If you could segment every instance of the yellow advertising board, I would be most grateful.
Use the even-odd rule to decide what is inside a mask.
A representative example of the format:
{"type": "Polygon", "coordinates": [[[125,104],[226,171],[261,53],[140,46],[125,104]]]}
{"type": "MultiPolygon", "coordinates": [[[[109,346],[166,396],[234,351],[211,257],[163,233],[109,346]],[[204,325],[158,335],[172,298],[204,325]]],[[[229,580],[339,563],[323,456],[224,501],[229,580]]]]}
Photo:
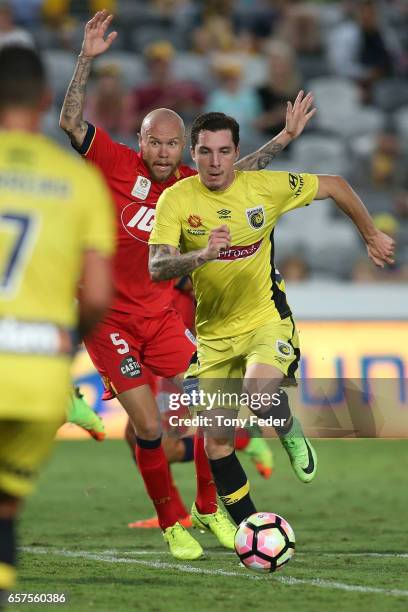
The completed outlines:
{"type": "MultiPolygon", "coordinates": [[[[302,357],[299,369],[299,386],[296,392],[296,410],[309,433],[321,436],[342,436],[354,433],[364,436],[408,437],[408,398],[407,379],[408,357],[408,321],[298,321],[302,357]]],[[[75,384],[79,384],[87,399],[103,417],[109,437],[122,437],[126,421],[126,416],[116,400],[105,402],[101,401],[103,386],[85,351],[80,351],[74,363],[73,373],[75,384]]],[[[66,425],[60,430],[59,437],[84,437],[83,432],[73,425],[66,425]]]]}

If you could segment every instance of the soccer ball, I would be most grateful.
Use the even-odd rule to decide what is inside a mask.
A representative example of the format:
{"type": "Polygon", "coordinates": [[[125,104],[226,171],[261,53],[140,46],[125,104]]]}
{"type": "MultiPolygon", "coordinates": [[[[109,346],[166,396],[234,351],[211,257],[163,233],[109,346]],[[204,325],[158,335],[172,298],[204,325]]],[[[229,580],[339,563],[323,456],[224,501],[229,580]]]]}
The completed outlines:
{"type": "Polygon", "coordinates": [[[235,550],[242,563],[249,569],[261,572],[273,572],[279,569],[291,559],[294,554],[295,544],[295,534],[287,521],[277,514],[265,512],[258,512],[250,516],[239,525],[235,537],[235,550]]]}

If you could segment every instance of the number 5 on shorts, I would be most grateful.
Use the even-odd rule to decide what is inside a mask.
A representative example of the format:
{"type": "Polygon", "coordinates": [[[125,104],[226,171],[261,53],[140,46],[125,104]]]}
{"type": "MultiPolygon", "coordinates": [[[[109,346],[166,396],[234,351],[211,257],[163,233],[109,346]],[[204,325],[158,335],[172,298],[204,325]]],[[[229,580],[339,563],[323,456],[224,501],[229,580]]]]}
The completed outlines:
{"type": "Polygon", "coordinates": [[[118,354],[125,354],[129,352],[129,346],[127,342],[122,338],[120,338],[120,334],[118,333],[111,333],[110,336],[112,342],[114,346],[122,347],[117,349],[118,354]]]}

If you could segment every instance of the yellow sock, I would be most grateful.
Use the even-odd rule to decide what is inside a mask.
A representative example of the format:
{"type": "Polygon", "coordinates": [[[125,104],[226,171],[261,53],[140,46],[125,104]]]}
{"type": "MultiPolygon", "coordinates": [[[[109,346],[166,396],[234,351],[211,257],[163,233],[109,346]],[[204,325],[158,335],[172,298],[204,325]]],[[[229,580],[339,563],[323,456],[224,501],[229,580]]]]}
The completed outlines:
{"type": "Polygon", "coordinates": [[[0,562],[0,590],[10,590],[14,586],[16,579],[16,569],[14,566],[4,563],[0,562]]]}

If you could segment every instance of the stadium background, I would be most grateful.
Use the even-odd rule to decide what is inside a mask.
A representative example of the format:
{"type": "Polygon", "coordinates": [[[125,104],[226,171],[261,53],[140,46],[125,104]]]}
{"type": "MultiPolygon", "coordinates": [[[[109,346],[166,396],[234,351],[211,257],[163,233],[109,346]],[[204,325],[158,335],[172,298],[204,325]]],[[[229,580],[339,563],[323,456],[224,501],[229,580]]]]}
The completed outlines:
{"type": "MultiPolygon", "coordinates": [[[[248,120],[244,148],[251,149],[271,134],[256,132],[250,110],[258,109],[255,87],[267,80],[279,95],[269,97],[273,112],[263,118],[280,128],[286,99],[301,85],[314,90],[319,112],[307,131],[273,167],[344,174],[362,195],[381,227],[398,236],[397,267],[379,273],[365,258],[364,249],[349,222],[336,213],[334,205],[324,201],[283,218],[275,234],[280,269],[288,281],[289,300],[299,324],[305,367],[313,377],[332,377],[342,371],[362,381],[367,370],[382,381],[391,376],[394,405],[402,418],[407,412],[405,393],[408,352],[407,292],[408,155],[407,38],[408,3],[404,0],[374,2],[379,28],[363,28],[357,2],[307,2],[255,0],[193,2],[188,0],[93,0],[0,0],[0,45],[10,40],[38,45],[47,61],[54,91],[54,106],[44,122],[44,131],[70,150],[69,144],[57,125],[60,106],[90,12],[105,7],[115,12],[119,36],[112,50],[96,63],[106,67],[93,75],[88,92],[86,115],[109,129],[112,135],[135,146],[138,117],[132,118],[132,89],[148,86],[152,63],[147,71],[145,55],[148,43],[170,41],[176,50],[172,59],[173,99],[165,98],[165,106],[174,106],[188,120],[222,88],[212,66],[218,67],[219,78],[234,89],[238,73],[238,100],[221,90],[223,109],[248,120]],[[274,74],[266,73],[272,53],[274,74]],[[384,44],[389,51],[384,62],[384,44]]],[[[319,459],[319,474],[311,487],[297,483],[278,440],[269,441],[276,459],[276,471],[268,483],[259,477],[250,459],[241,455],[259,508],[275,511],[289,520],[297,536],[297,554],[289,566],[278,575],[255,576],[239,567],[234,555],[220,549],[210,534],[196,534],[207,551],[205,558],[194,563],[177,563],[165,549],[158,529],[128,530],[128,522],[151,515],[151,504],[124,441],[109,439],[100,445],[90,441],[63,440],[58,443],[53,458],[41,476],[37,493],[28,500],[20,525],[19,578],[17,593],[66,593],[70,612],[89,610],[223,612],[228,608],[240,611],[263,611],[269,606],[280,612],[329,612],[407,612],[406,484],[406,440],[314,440],[319,459]]],[[[101,389],[99,379],[82,352],[74,365],[75,378],[97,408],[101,389]]],[[[195,493],[194,469],[190,462],[171,466],[186,504],[192,503],[195,493]]],[[[110,433],[122,434],[124,413],[110,403],[104,416],[110,433]]],[[[153,61],[168,97],[168,59],[153,61]]],[[[13,610],[38,610],[38,604],[10,605],[13,610]]],[[[152,54],[169,56],[170,47],[161,45],[152,54]]],[[[73,425],[68,435],[81,435],[73,425]]],[[[398,435],[404,434],[400,417],[398,435]]]]}
{"type": "MultiPolygon", "coordinates": [[[[245,154],[283,128],[286,99],[293,99],[298,89],[313,90],[318,113],[302,136],[273,162],[272,169],[342,174],[356,188],[381,229],[397,237],[396,266],[379,272],[366,258],[364,246],[350,222],[337,212],[334,203],[322,202],[289,215],[280,221],[275,240],[278,267],[287,281],[289,300],[299,323],[306,375],[325,378],[335,376],[341,363],[345,376],[356,378],[372,377],[396,378],[398,400],[406,407],[405,381],[408,356],[407,288],[408,268],[408,4],[403,0],[376,1],[310,2],[275,0],[150,0],[0,0],[0,45],[17,42],[38,47],[46,60],[55,101],[44,121],[44,132],[69,149],[69,142],[58,126],[59,110],[79,52],[84,24],[94,10],[106,8],[115,13],[114,27],[119,34],[110,51],[96,60],[88,90],[85,117],[107,129],[113,137],[137,148],[136,136],[142,116],[152,108],[165,105],[178,111],[188,124],[200,110],[222,110],[238,118],[242,127],[242,149],[245,154]],[[368,374],[361,365],[375,357],[368,374]],[[400,394],[401,380],[405,392],[400,394]]],[[[84,352],[79,354],[74,367],[75,377],[94,406],[104,412],[110,435],[122,435],[124,416],[115,402],[101,406],[101,383],[84,352]]],[[[66,426],[61,436],[80,436],[78,429],[66,426]]]]}

